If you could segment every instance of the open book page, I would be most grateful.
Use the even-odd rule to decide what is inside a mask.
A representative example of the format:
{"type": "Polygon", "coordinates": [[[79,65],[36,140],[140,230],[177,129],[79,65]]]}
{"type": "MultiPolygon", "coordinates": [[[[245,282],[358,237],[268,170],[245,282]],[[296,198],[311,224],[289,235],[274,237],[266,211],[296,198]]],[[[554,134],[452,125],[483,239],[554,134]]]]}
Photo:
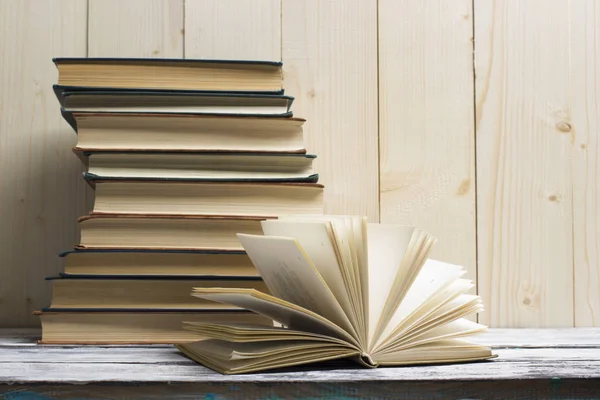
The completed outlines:
{"type": "Polygon", "coordinates": [[[393,346],[388,346],[379,353],[373,355],[377,358],[377,354],[381,354],[395,352],[416,346],[419,346],[428,343],[445,339],[454,339],[479,333],[485,331],[487,327],[464,318],[460,318],[445,324],[406,338],[399,338],[398,342],[395,342],[393,346]]]}
{"type": "Polygon", "coordinates": [[[368,280],[369,305],[368,312],[368,329],[369,333],[368,340],[371,345],[379,319],[383,311],[387,299],[390,293],[395,278],[414,231],[414,228],[394,225],[367,224],[368,280]]]}
{"type": "Polygon", "coordinates": [[[374,335],[371,342],[370,350],[374,344],[378,341],[384,329],[388,324],[394,313],[400,305],[406,294],[412,285],[422,267],[426,261],[429,254],[436,239],[426,232],[415,229],[411,238],[410,242],[399,267],[391,289],[378,322],[374,335]]]}
{"type": "Polygon", "coordinates": [[[465,294],[461,294],[437,308],[419,321],[418,324],[414,324],[410,329],[404,331],[402,335],[392,336],[383,348],[395,347],[400,344],[408,342],[429,331],[471,314],[477,313],[483,310],[481,300],[478,296],[465,294]]]}
{"type": "Polygon", "coordinates": [[[233,343],[215,340],[207,340],[177,346],[180,350],[191,358],[213,369],[225,374],[250,372],[297,365],[353,356],[358,354],[358,351],[334,344],[298,341],[284,342],[233,343]]]}
{"type": "Polygon", "coordinates": [[[491,350],[488,346],[478,345],[459,339],[448,339],[433,342],[403,350],[377,355],[377,361],[383,366],[429,363],[444,363],[470,361],[488,359],[493,357],[491,350]]]}
{"type": "Polygon", "coordinates": [[[261,223],[264,234],[268,236],[294,238],[322,277],[353,326],[355,332],[359,333],[357,314],[352,302],[349,288],[352,284],[351,279],[343,267],[343,249],[339,248],[334,237],[334,229],[330,221],[274,220],[268,220],[261,223]]]}
{"type": "Polygon", "coordinates": [[[238,234],[238,238],[269,289],[274,296],[312,311],[335,323],[355,338],[359,338],[348,317],[323,278],[294,238],[238,234]]]}
{"type": "Polygon", "coordinates": [[[192,295],[194,296],[222,303],[235,305],[255,312],[264,316],[272,319],[291,329],[296,330],[316,333],[341,339],[358,348],[360,347],[358,341],[345,330],[340,327],[333,322],[314,312],[297,305],[252,289],[232,288],[193,288],[192,295]]]}
{"type": "MultiPolygon", "coordinates": [[[[283,221],[288,222],[320,222],[325,224],[329,236],[332,242],[341,276],[341,280],[335,276],[329,277],[331,272],[335,274],[335,271],[325,271],[331,269],[333,264],[317,262],[317,257],[313,253],[317,248],[304,242],[299,236],[293,236],[297,233],[292,223],[287,234],[297,238],[303,249],[307,253],[338,299],[337,291],[333,289],[335,284],[342,285],[347,294],[351,311],[349,316],[359,334],[361,343],[366,343],[367,337],[367,322],[365,309],[367,304],[365,300],[367,267],[366,262],[366,244],[363,240],[366,236],[366,217],[339,215],[289,215],[280,217],[272,223],[268,221],[263,222],[263,231],[268,235],[276,235],[275,231],[265,231],[265,225],[274,225],[283,221]]],[[[342,303],[348,315],[348,309],[342,303]]]]}
{"type": "Polygon", "coordinates": [[[418,313],[424,304],[438,292],[462,276],[465,272],[461,266],[453,265],[430,259],[428,259],[423,266],[402,301],[387,325],[383,330],[380,338],[373,348],[374,352],[378,349],[398,327],[400,323],[414,313],[418,313]]]}
{"type": "Polygon", "coordinates": [[[353,220],[354,248],[356,252],[359,280],[358,279],[360,291],[363,320],[363,335],[368,342],[369,305],[369,276],[367,230],[367,217],[355,218],[353,220]]]}
{"type": "Polygon", "coordinates": [[[241,343],[247,342],[268,341],[282,341],[297,340],[314,341],[332,343],[348,346],[347,341],[330,336],[309,332],[273,326],[268,326],[234,323],[220,323],[188,322],[184,321],[183,325],[184,329],[194,331],[203,337],[241,343]]]}

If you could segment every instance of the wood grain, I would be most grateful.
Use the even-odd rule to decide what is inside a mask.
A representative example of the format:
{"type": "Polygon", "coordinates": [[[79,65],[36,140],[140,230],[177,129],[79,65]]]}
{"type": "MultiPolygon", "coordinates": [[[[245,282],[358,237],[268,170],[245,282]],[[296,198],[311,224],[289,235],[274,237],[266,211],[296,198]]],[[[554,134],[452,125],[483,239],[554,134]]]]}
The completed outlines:
{"type": "MultiPolygon", "coordinates": [[[[71,348],[63,352],[62,361],[56,363],[47,358],[36,361],[1,361],[0,383],[13,383],[17,382],[42,383],[46,382],[83,384],[104,382],[137,383],[220,382],[232,384],[247,382],[262,382],[309,383],[320,382],[332,384],[346,382],[374,382],[399,384],[405,381],[437,381],[495,380],[568,379],[600,379],[600,351],[596,349],[581,349],[574,353],[572,349],[505,349],[497,350],[498,358],[493,361],[446,365],[366,369],[351,363],[333,363],[328,366],[316,365],[284,370],[253,374],[231,375],[222,375],[206,368],[184,357],[173,348],[171,356],[142,356],[139,351],[135,360],[124,361],[115,354],[104,356],[95,361],[96,353],[90,352],[87,357],[74,357],[69,361],[71,348]]],[[[113,348],[113,352],[121,351],[113,348]]],[[[42,352],[38,357],[44,357],[42,352]]]]}
{"type": "Polygon", "coordinates": [[[427,230],[438,238],[431,257],[446,262],[466,266],[468,279],[476,280],[475,187],[473,84],[473,17],[471,0],[450,1],[436,0],[418,1],[379,0],[379,48],[380,204],[381,222],[409,224],[427,230]]]}
{"type": "Polygon", "coordinates": [[[281,0],[275,0],[185,0],[185,58],[203,58],[281,61],[281,0]]]}
{"type": "Polygon", "coordinates": [[[62,56],[86,56],[86,2],[74,0],[52,0],[41,2],[27,0],[23,1],[0,1],[0,72],[0,243],[0,327],[39,326],[39,319],[31,315],[32,311],[48,305],[51,287],[43,278],[57,273],[61,266],[58,254],[78,243],[77,217],[85,212],[85,182],[81,179],[82,165],[71,151],[77,136],[61,118],[59,104],[54,95],[51,85],[57,81],[57,72],[51,58],[62,56]]]}
{"type": "Polygon", "coordinates": [[[600,4],[593,0],[570,2],[571,51],[571,118],[563,128],[569,130],[573,138],[572,154],[573,160],[573,228],[574,260],[575,326],[600,326],[600,168],[599,164],[600,154],[600,32],[600,4]]]}
{"type": "Polygon", "coordinates": [[[316,0],[304,1],[282,0],[282,58],[284,65],[284,83],[286,94],[296,97],[293,107],[294,115],[308,119],[304,129],[308,153],[318,154],[314,166],[325,186],[324,198],[325,214],[355,214],[368,216],[371,221],[379,221],[377,87],[377,9],[375,0],[338,0],[324,1],[316,0]]]}
{"type": "MultiPolygon", "coordinates": [[[[493,328],[483,333],[470,337],[469,341],[486,345],[499,349],[504,348],[600,348],[600,328],[568,328],[552,329],[544,328],[540,329],[530,328],[513,329],[493,328]]],[[[41,336],[41,330],[30,328],[26,329],[0,329],[0,348],[13,347],[37,347],[36,342],[41,336]]],[[[159,344],[151,344],[147,345],[115,345],[93,346],[97,348],[128,348],[133,347],[138,348],[171,348],[171,345],[159,344]]],[[[81,347],[74,345],[45,345],[40,348],[76,348],[81,347]]]]}
{"type": "Polygon", "coordinates": [[[571,106],[569,102],[569,9],[567,1],[548,2],[540,0],[522,2],[481,0],[475,2],[476,127],[477,158],[478,260],[479,292],[488,311],[480,315],[480,321],[495,327],[556,327],[573,325],[573,260],[571,158],[572,133],[566,128],[571,118],[571,106]]]}
{"type": "Polygon", "coordinates": [[[184,35],[183,10],[183,0],[89,0],[89,30],[88,35],[89,57],[141,57],[164,58],[183,58],[183,39],[184,35]]]}
{"type": "Polygon", "coordinates": [[[441,397],[476,398],[594,398],[600,389],[600,328],[570,328],[566,329],[493,329],[479,336],[479,342],[493,345],[499,358],[486,362],[448,365],[369,369],[360,368],[355,363],[338,361],[256,374],[226,376],[211,371],[185,357],[172,346],[81,346],[33,345],[33,339],[40,330],[0,330],[0,392],[5,398],[44,395],[50,398],[145,398],[223,398],[327,398],[331,397],[354,398],[399,398],[424,399],[441,397]]]}

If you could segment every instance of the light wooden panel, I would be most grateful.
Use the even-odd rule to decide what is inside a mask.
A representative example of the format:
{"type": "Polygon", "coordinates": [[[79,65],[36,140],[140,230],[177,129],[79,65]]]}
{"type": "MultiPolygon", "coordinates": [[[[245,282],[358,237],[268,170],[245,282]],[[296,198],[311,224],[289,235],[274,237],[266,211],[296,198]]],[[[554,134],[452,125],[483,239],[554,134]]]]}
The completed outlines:
{"type": "Polygon", "coordinates": [[[571,78],[572,82],[571,101],[572,118],[563,129],[570,129],[573,140],[573,209],[574,213],[575,321],[576,326],[600,326],[600,140],[600,4],[593,0],[570,2],[571,32],[571,78]]]}
{"type": "Polygon", "coordinates": [[[479,320],[496,327],[543,327],[573,326],[573,259],[571,163],[571,145],[574,133],[567,128],[571,117],[569,98],[569,4],[566,0],[549,2],[544,0],[512,1],[477,0],[475,4],[476,110],[478,241],[478,261],[479,289],[488,310],[479,320]]]}
{"type": "Polygon", "coordinates": [[[375,0],[318,0],[304,1],[282,0],[282,58],[284,65],[284,82],[286,93],[297,98],[293,106],[295,116],[306,118],[305,133],[307,150],[318,155],[315,166],[325,187],[325,213],[343,213],[365,215],[372,221],[379,220],[377,88],[377,9],[375,0]]]}
{"type": "Polygon", "coordinates": [[[181,58],[183,54],[183,0],[89,0],[89,57],[143,57],[166,58],[181,58]]]}
{"type": "Polygon", "coordinates": [[[30,312],[49,305],[51,286],[44,278],[56,274],[60,269],[59,252],[70,249],[78,242],[77,219],[85,211],[84,183],[80,176],[82,169],[79,161],[70,151],[76,140],[75,132],[62,120],[59,104],[54,95],[51,85],[57,81],[57,72],[51,58],[62,56],[86,56],[86,2],[75,0],[20,1],[0,0],[0,149],[0,327],[10,327],[39,325],[39,319],[30,312]]]}
{"type": "Polygon", "coordinates": [[[429,231],[439,239],[430,257],[467,267],[468,279],[476,280],[475,187],[474,115],[473,104],[473,20],[471,0],[443,1],[379,0],[379,78],[380,168],[381,222],[409,224],[429,231]]]}
{"type": "Polygon", "coordinates": [[[187,0],[185,4],[185,58],[241,59],[246,60],[258,60],[281,61],[281,0],[276,0],[187,0]]]}

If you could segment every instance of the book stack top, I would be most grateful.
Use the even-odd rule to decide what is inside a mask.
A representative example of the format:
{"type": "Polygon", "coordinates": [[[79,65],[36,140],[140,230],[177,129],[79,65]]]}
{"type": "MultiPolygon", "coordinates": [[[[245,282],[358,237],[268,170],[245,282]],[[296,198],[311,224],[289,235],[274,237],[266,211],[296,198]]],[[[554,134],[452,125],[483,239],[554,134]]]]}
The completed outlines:
{"type": "Polygon", "coordinates": [[[182,314],[189,321],[229,321],[271,323],[269,319],[213,301],[195,301],[189,294],[193,287],[226,287],[268,290],[237,238],[237,233],[260,234],[262,221],[289,214],[323,214],[323,189],[313,165],[316,155],[307,154],[304,142],[303,119],[294,117],[291,108],[294,98],[284,94],[281,63],[252,61],[88,58],[56,58],[60,78],[54,88],[64,118],[77,134],[77,143],[73,150],[86,167],[83,177],[95,191],[92,211],[78,219],[81,237],[74,249],[63,253],[65,269],[59,276],[50,278],[54,287],[52,305],[42,311],[43,343],[179,343],[198,338],[196,333],[181,329],[182,314]]]}

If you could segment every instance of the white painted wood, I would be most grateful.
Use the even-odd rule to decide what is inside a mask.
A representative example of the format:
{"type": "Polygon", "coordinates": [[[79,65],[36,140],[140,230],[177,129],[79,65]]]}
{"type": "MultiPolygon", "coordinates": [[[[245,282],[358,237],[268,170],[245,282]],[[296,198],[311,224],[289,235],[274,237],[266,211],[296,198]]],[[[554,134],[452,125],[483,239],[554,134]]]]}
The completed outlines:
{"type": "MultiPolygon", "coordinates": [[[[565,359],[555,357],[542,350],[529,350],[534,353],[523,354],[521,350],[500,350],[498,360],[489,362],[419,367],[385,368],[369,369],[352,367],[334,370],[313,370],[298,372],[284,372],[226,376],[214,372],[199,365],[187,362],[179,364],[129,363],[96,363],[92,362],[70,363],[33,363],[13,362],[2,365],[0,372],[0,382],[20,383],[25,382],[81,383],[104,382],[171,382],[225,382],[229,383],[242,382],[340,382],[394,381],[433,380],[437,381],[460,380],[483,380],[573,378],[600,378],[600,361],[598,350],[588,356],[582,355],[572,357],[565,354],[565,359]]],[[[568,354],[568,350],[561,349],[568,354]]]]}
{"type": "Polygon", "coordinates": [[[570,2],[570,16],[571,96],[571,120],[562,129],[569,129],[573,143],[572,147],[573,167],[573,221],[575,317],[575,326],[600,326],[600,168],[598,164],[600,156],[600,71],[600,8],[597,1],[592,0],[570,2]]]}
{"type": "Polygon", "coordinates": [[[184,30],[183,17],[183,0],[89,0],[89,10],[88,57],[140,57],[163,58],[182,58],[184,30]]]}
{"type": "Polygon", "coordinates": [[[54,0],[42,1],[24,0],[20,1],[0,1],[0,53],[2,57],[0,69],[0,227],[0,327],[37,326],[40,320],[30,313],[49,304],[51,287],[43,278],[56,274],[62,268],[58,253],[71,248],[78,242],[77,218],[85,212],[85,184],[81,178],[82,164],[70,151],[76,140],[76,136],[60,115],[60,108],[52,89],[52,84],[57,82],[57,71],[52,62],[52,57],[69,56],[86,57],[86,25],[87,5],[85,1],[71,0],[54,0]]]}
{"type": "Polygon", "coordinates": [[[409,0],[379,0],[379,89],[380,209],[382,222],[414,225],[431,232],[438,240],[430,257],[467,267],[467,279],[476,280],[475,187],[475,167],[473,89],[473,20],[471,0],[446,1],[442,0],[413,1],[409,0]]]}
{"type": "MultiPolygon", "coordinates": [[[[491,328],[487,332],[470,337],[470,341],[498,348],[543,348],[561,347],[572,348],[587,347],[591,348],[596,347],[600,348],[600,328],[574,328],[552,329],[511,329],[491,328]]],[[[43,351],[49,348],[78,348],[82,346],[60,345],[39,345],[35,343],[41,336],[41,331],[37,329],[0,329],[0,348],[11,347],[35,347],[43,351]]],[[[83,349],[98,348],[171,348],[171,345],[133,345],[129,346],[121,345],[84,346],[83,349]]]]}
{"type": "Polygon", "coordinates": [[[502,329],[496,328],[490,329],[484,333],[470,337],[469,340],[478,343],[483,344],[497,348],[552,348],[556,347],[575,348],[583,347],[596,348],[600,348],[600,328],[575,328],[553,329],[548,328],[544,329],[502,329]]]}
{"type": "Polygon", "coordinates": [[[67,348],[50,347],[42,346],[34,346],[36,347],[18,348],[0,348],[0,364],[5,363],[21,362],[58,364],[69,363],[116,363],[135,363],[150,364],[171,363],[192,364],[194,362],[185,357],[172,346],[166,346],[161,348],[141,347],[109,347],[83,346],[67,348]]]}
{"type": "Polygon", "coordinates": [[[571,108],[569,101],[569,2],[536,0],[522,2],[482,0],[475,2],[476,132],[477,151],[478,269],[479,292],[487,309],[480,317],[480,321],[494,327],[573,327],[573,258],[571,160],[572,133],[565,129],[570,120],[571,108]]]}
{"type": "Polygon", "coordinates": [[[318,155],[313,167],[320,173],[320,182],[325,185],[324,199],[325,213],[334,214],[355,214],[368,216],[371,221],[379,221],[377,89],[377,5],[375,0],[314,0],[306,1],[282,0],[282,60],[284,64],[284,86],[287,94],[296,97],[293,107],[294,115],[308,119],[304,126],[307,151],[318,155]]]}
{"type": "Polygon", "coordinates": [[[191,361],[180,353],[172,346],[14,346],[19,339],[18,335],[31,335],[34,331],[0,330],[0,383],[46,383],[141,382],[205,382],[209,383],[228,382],[341,382],[350,380],[354,382],[385,381],[462,381],[481,380],[575,378],[600,378],[600,328],[583,329],[493,329],[481,336],[479,342],[495,345],[497,358],[488,362],[420,367],[364,369],[350,363],[342,364],[332,370],[321,370],[317,367],[295,372],[287,372],[226,376],[215,373],[191,361]]]}
{"type": "Polygon", "coordinates": [[[276,0],[185,0],[185,58],[201,58],[281,61],[281,0],[276,0]]]}

